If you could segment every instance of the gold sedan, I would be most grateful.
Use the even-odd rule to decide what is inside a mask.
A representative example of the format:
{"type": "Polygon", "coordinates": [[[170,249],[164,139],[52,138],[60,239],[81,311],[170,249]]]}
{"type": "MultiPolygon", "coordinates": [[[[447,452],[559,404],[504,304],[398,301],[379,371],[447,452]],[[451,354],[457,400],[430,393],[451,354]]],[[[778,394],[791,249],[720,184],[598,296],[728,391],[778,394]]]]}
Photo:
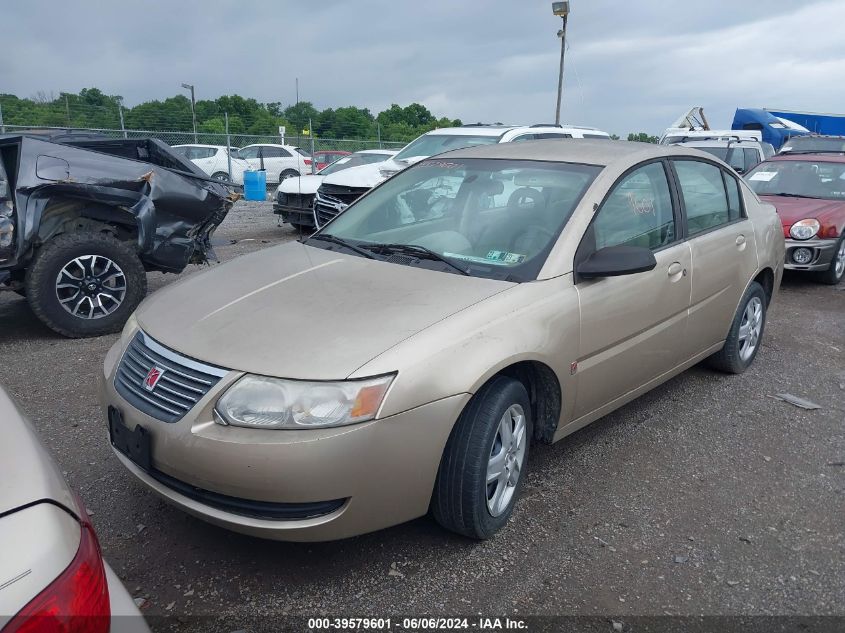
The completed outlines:
{"type": "Polygon", "coordinates": [[[124,466],[151,490],[193,515],[238,532],[282,540],[332,540],[379,529],[432,512],[442,526],[473,538],[488,538],[506,523],[518,499],[533,442],[555,442],[699,362],[733,374],[748,369],[760,349],[768,307],[780,285],[785,245],[774,207],[761,202],[727,165],[704,153],[679,147],[590,140],[550,140],[461,149],[422,161],[370,191],[312,237],[248,255],[165,288],[144,301],[105,360],[100,388],[112,444],[124,466]]]}

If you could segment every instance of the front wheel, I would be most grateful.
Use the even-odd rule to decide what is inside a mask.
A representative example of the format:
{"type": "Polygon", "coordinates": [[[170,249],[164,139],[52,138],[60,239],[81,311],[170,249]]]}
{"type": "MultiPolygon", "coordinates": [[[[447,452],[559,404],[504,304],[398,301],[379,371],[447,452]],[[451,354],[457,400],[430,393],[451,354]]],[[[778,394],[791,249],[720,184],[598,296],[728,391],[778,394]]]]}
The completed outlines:
{"type": "Polygon", "coordinates": [[[69,337],[91,337],[119,331],[146,294],[146,274],[136,251],[130,246],[105,233],[82,232],[59,235],[46,243],[38,252],[26,275],[25,290],[32,309],[38,318],[54,331],[69,337]]]}
{"type": "Polygon", "coordinates": [[[835,285],[839,283],[845,275],[845,235],[843,235],[836,244],[834,256],[830,266],[827,270],[817,273],[817,280],[821,283],[829,285],[835,285]]]}
{"type": "Polygon", "coordinates": [[[228,173],[224,172],[216,172],[211,175],[211,178],[219,181],[228,182],[230,179],[228,173]]]}
{"type": "Polygon", "coordinates": [[[753,362],[760,348],[765,325],[767,300],[766,294],[762,286],[756,282],[751,282],[741,301],[722,350],[708,358],[708,363],[711,367],[727,373],[739,374],[744,372],[753,362]]]}
{"type": "Polygon", "coordinates": [[[281,172],[279,179],[280,183],[285,180],[292,177],[296,177],[300,175],[296,170],[288,169],[281,172]]]}
{"type": "Polygon", "coordinates": [[[532,431],[532,421],[529,397],[522,383],[500,375],[483,387],[471,400],[457,422],[447,443],[438,473],[432,500],[432,511],[436,520],[445,528],[474,539],[488,539],[506,524],[512,512],[524,480],[532,431]]]}

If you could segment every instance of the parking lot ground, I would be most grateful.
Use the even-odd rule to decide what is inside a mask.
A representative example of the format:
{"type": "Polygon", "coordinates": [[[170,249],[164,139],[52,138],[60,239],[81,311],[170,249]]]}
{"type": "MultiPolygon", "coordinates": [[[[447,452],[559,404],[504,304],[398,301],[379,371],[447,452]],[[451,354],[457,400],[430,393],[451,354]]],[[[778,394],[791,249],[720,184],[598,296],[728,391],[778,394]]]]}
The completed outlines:
{"type": "MultiPolygon", "coordinates": [[[[554,446],[537,446],[531,456],[527,486],[510,524],[491,541],[477,544],[443,531],[429,517],[369,535],[334,543],[294,544],[265,541],[234,534],[185,515],[145,491],[111,454],[93,383],[106,351],[117,337],[82,340],[61,339],[34,319],[25,300],[9,292],[0,296],[0,381],[18,399],[91,512],[106,556],[148,615],[174,617],[151,620],[161,630],[208,630],[211,625],[190,619],[197,615],[223,616],[229,631],[271,615],[513,615],[546,614],[587,615],[845,615],[845,286],[819,286],[800,276],[787,276],[769,318],[762,348],[751,370],[740,376],[726,376],[698,366],[554,446]],[[821,409],[806,411],[772,397],[786,392],[817,402],[821,409]]],[[[239,203],[217,231],[217,251],[223,260],[296,238],[290,226],[277,227],[268,203],[239,203]]],[[[151,291],[173,281],[178,276],[151,274],[151,291]]]]}

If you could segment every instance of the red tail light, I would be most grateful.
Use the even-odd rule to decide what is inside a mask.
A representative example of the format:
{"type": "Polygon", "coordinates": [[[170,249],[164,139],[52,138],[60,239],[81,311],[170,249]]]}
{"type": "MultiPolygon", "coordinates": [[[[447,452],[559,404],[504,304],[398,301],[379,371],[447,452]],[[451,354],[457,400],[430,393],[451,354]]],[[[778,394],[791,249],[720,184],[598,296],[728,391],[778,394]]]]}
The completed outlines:
{"type": "Polygon", "coordinates": [[[303,160],[306,166],[310,166],[312,164],[312,160],[307,158],[303,160]]]}
{"type": "Polygon", "coordinates": [[[72,562],[52,583],[33,599],[3,628],[2,633],[108,633],[110,626],[110,605],[107,582],[102,556],[97,538],[84,507],[79,501],[81,519],[81,536],[79,548],[72,562]]]}

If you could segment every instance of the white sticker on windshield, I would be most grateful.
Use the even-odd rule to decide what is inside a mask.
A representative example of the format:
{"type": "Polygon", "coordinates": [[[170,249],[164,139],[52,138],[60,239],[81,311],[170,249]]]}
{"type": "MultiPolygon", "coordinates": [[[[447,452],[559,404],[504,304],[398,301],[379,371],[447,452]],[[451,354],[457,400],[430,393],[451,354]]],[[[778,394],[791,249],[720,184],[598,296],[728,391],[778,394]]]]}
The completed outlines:
{"type": "Polygon", "coordinates": [[[772,172],[760,171],[750,176],[749,179],[751,181],[761,181],[768,182],[772,180],[777,174],[777,172],[772,172]]]}

